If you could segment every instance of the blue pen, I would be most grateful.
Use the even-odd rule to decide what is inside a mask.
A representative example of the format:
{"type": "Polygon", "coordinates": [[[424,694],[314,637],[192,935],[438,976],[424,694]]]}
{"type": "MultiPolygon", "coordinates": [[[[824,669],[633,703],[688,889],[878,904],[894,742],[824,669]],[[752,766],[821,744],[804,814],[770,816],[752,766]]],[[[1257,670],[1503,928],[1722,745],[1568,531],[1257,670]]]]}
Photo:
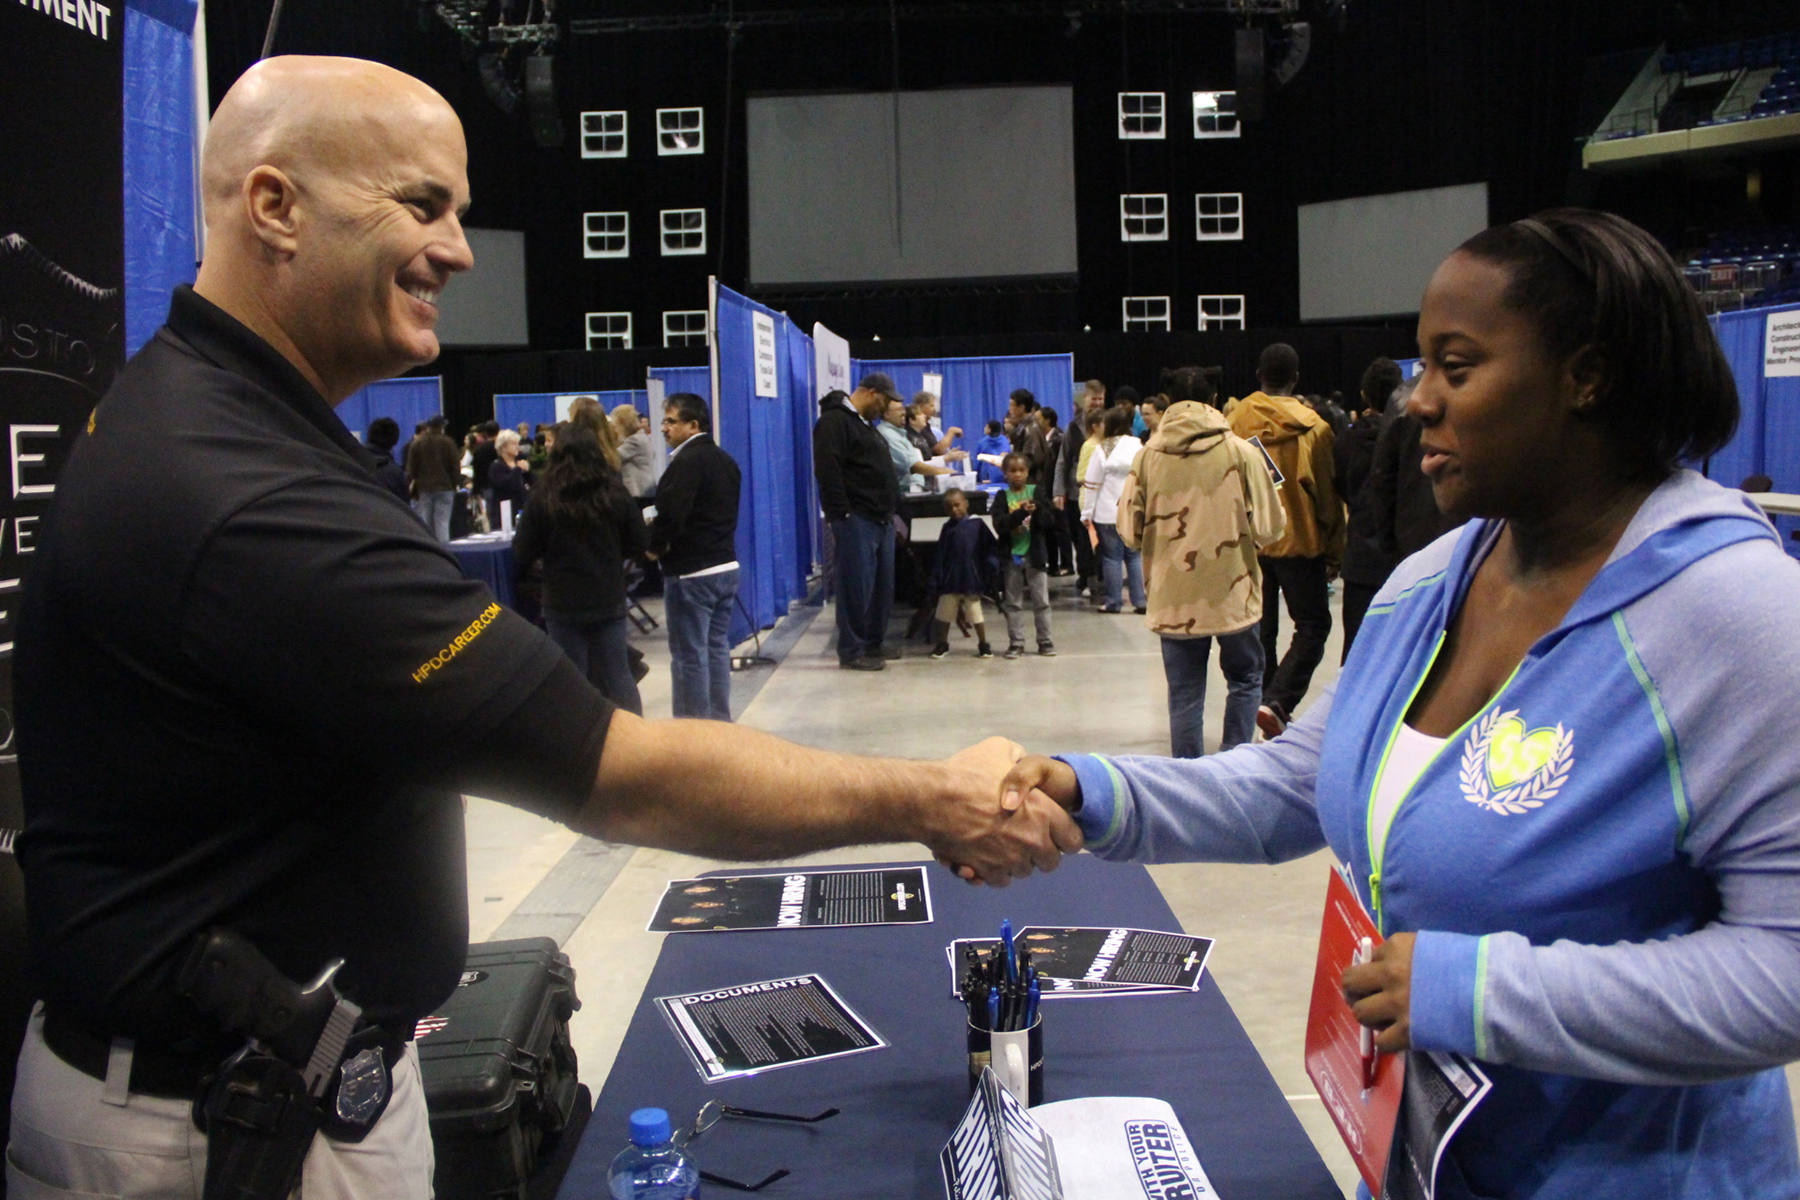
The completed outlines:
{"type": "Polygon", "coordinates": [[[988,1028],[990,1032],[997,1030],[998,1025],[1000,1002],[1000,994],[998,989],[989,990],[988,999],[988,1028]]]}
{"type": "Polygon", "coordinates": [[[1035,1023],[1041,995],[1039,982],[1034,973],[1029,983],[1028,998],[1023,1028],[1028,1030],[1035,1023]]]}
{"type": "Polygon", "coordinates": [[[1001,938],[1007,978],[1009,982],[1016,982],[1017,978],[1013,930],[1009,919],[1003,919],[1001,926],[1001,938]]]}

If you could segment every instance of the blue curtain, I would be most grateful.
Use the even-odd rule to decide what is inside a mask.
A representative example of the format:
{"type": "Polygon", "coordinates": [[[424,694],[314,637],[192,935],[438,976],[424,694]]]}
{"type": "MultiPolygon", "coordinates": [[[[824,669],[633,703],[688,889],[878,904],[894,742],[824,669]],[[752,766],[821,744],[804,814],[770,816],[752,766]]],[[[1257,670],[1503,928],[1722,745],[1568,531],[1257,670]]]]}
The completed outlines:
{"type": "Polygon", "coordinates": [[[404,461],[405,449],[413,438],[415,426],[430,417],[442,413],[441,377],[405,377],[374,383],[351,395],[336,407],[337,414],[352,434],[360,440],[365,437],[369,423],[380,416],[391,417],[400,426],[400,441],[395,451],[397,460],[404,461]]]}
{"type": "Polygon", "coordinates": [[[822,518],[812,466],[812,429],[818,416],[816,368],[813,339],[784,315],[778,320],[778,337],[781,348],[787,400],[792,412],[792,494],[795,500],[797,541],[795,548],[796,567],[800,570],[802,594],[805,580],[819,559],[822,536],[822,518]]]}
{"type": "Polygon", "coordinates": [[[908,398],[923,387],[923,375],[930,373],[943,376],[940,419],[945,428],[956,425],[964,430],[960,448],[969,449],[981,438],[986,422],[1004,419],[1011,391],[1021,387],[1031,391],[1039,403],[1055,407],[1061,423],[1066,425],[1072,407],[1073,359],[1071,354],[1008,357],[913,360],[853,360],[852,379],[877,371],[890,375],[901,394],[908,398]]]}
{"type": "Polygon", "coordinates": [[[197,11],[197,0],[128,0],[124,23],[123,69],[126,353],[134,355],[165,321],[173,288],[196,277],[192,29],[197,11]]]}
{"type": "Polygon", "coordinates": [[[1765,460],[1765,418],[1763,365],[1765,314],[1759,311],[1722,313],[1711,320],[1738,387],[1741,410],[1740,424],[1732,441],[1707,462],[1707,475],[1729,486],[1736,486],[1746,477],[1763,471],[1765,460]]]}
{"type": "MultiPolygon", "coordinates": [[[[801,416],[810,393],[811,369],[796,369],[795,358],[811,356],[811,340],[780,314],[720,286],[716,314],[719,382],[717,442],[738,462],[743,478],[737,538],[740,610],[734,615],[731,637],[736,642],[774,624],[786,612],[791,601],[803,597],[810,560],[811,494],[799,487],[803,474],[810,476],[810,421],[801,416]],[[756,312],[769,316],[777,326],[777,397],[756,397],[753,346],[753,316],[756,312]],[[807,442],[800,441],[800,424],[807,430],[807,442]],[[803,443],[806,455],[796,461],[803,443]]],[[[694,386],[675,387],[671,381],[670,389],[702,393],[694,386]]]]}
{"type": "Polygon", "coordinates": [[[653,367],[648,370],[649,377],[664,382],[665,395],[680,393],[691,393],[699,396],[710,404],[712,397],[710,366],[695,367],[653,367]]]}
{"type": "Polygon", "coordinates": [[[619,404],[630,403],[641,413],[648,414],[648,393],[641,390],[612,390],[596,392],[574,392],[499,394],[494,395],[494,420],[502,428],[516,428],[522,421],[534,427],[538,424],[549,424],[555,421],[555,398],[559,395],[581,394],[594,396],[608,413],[619,404]]]}
{"type": "MultiPolygon", "coordinates": [[[[1766,320],[1772,313],[1796,311],[1800,304],[1717,315],[1712,321],[1738,387],[1742,412],[1738,433],[1728,445],[1709,460],[1706,473],[1720,483],[1735,487],[1750,473],[1768,474],[1777,492],[1800,493],[1800,377],[1764,378],[1766,320]]],[[[1800,544],[1790,535],[1800,527],[1800,519],[1777,516],[1774,520],[1789,554],[1800,558],[1800,544]]]]}

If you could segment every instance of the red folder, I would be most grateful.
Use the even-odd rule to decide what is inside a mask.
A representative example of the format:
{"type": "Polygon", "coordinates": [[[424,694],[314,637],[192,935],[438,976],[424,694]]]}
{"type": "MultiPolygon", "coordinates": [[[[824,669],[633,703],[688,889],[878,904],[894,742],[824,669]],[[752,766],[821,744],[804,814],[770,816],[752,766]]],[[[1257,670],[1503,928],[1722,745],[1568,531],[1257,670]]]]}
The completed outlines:
{"type": "Polygon", "coordinates": [[[1382,940],[1375,923],[1341,873],[1334,869],[1330,874],[1305,1041],[1305,1067],[1372,1194],[1380,1197],[1405,1079],[1405,1055],[1376,1054],[1369,1086],[1365,1087],[1365,1059],[1362,1050],[1362,1027],[1344,998],[1341,981],[1365,937],[1377,946],[1382,940]]]}

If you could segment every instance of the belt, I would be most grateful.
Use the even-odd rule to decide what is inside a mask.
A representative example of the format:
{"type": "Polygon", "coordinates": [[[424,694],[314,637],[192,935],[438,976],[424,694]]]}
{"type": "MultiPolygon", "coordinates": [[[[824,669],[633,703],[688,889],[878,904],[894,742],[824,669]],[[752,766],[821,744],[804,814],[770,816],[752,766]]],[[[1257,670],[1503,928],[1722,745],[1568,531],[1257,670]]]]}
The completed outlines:
{"type": "MultiPolygon", "coordinates": [[[[190,1101],[198,1095],[202,1077],[218,1067],[220,1061],[194,1055],[184,1055],[139,1045],[133,1051],[129,1088],[132,1093],[190,1101]]],[[[64,1062],[92,1077],[103,1080],[107,1077],[112,1042],[57,1016],[56,1011],[46,1008],[42,1029],[45,1044],[64,1062]]]]}

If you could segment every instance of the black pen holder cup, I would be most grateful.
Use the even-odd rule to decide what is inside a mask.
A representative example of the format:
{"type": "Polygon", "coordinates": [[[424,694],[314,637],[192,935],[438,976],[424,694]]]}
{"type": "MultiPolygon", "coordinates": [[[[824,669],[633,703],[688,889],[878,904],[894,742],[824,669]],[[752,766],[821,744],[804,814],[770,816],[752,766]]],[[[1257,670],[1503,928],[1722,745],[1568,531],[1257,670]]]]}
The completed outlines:
{"type": "Polygon", "coordinates": [[[1001,1084],[1019,1101],[1029,1107],[1044,1103],[1044,1079],[1043,1020],[1041,1011],[1028,1029],[997,1033],[967,1023],[969,1094],[974,1095],[984,1068],[992,1067],[1001,1084]]]}

